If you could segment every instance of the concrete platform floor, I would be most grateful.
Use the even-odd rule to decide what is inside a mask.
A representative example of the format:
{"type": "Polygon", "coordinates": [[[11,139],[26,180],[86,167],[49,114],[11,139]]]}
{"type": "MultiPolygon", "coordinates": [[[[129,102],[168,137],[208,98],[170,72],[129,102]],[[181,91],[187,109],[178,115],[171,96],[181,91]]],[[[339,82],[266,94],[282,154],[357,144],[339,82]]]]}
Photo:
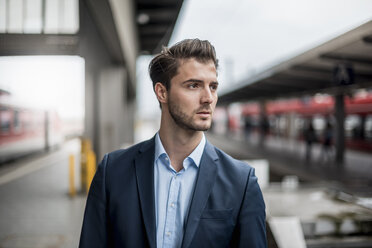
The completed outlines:
{"type": "MultiPolygon", "coordinates": [[[[85,195],[80,195],[71,199],[68,194],[68,169],[69,171],[68,160],[69,154],[78,154],[80,150],[80,145],[79,140],[72,140],[63,145],[61,149],[44,154],[12,164],[2,166],[0,172],[0,248],[45,248],[49,247],[62,248],[77,247],[80,235],[81,226],[86,197],[85,195]]],[[[76,177],[76,186],[80,182],[76,177]]]]}
{"type": "MultiPolygon", "coordinates": [[[[79,240],[84,209],[86,199],[86,195],[79,195],[71,199],[68,194],[68,155],[73,154],[77,155],[80,150],[79,140],[68,141],[61,149],[46,154],[42,154],[8,165],[0,167],[0,248],[44,248],[51,247],[58,248],[77,247],[79,240]]],[[[221,137],[208,135],[208,139],[214,144],[236,157],[242,159],[250,159],[265,158],[269,160],[272,170],[281,175],[298,174],[301,180],[312,181],[337,181],[349,189],[366,190],[370,193],[372,187],[368,187],[372,177],[372,173],[370,169],[372,155],[368,154],[347,153],[347,161],[342,171],[335,165],[314,161],[309,164],[304,163],[303,156],[303,146],[299,144],[290,144],[282,140],[271,140],[264,150],[243,140],[225,136],[221,137]]],[[[267,202],[270,206],[269,191],[264,192],[267,202]]],[[[77,165],[74,174],[79,175],[77,165]]],[[[75,183],[81,185],[78,176],[75,183]]],[[[302,208],[294,208],[302,213],[302,208]]],[[[273,212],[268,213],[273,216],[278,215],[273,212]]],[[[313,154],[317,153],[316,147],[313,154]]]]}

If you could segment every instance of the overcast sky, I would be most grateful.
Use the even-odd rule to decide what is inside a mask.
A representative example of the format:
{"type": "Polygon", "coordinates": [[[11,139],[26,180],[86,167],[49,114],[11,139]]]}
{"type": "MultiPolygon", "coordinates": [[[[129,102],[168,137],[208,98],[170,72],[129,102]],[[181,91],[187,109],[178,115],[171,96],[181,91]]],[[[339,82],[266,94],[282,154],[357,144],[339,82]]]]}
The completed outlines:
{"type": "MultiPolygon", "coordinates": [[[[366,0],[228,0],[185,0],[169,45],[186,38],[197,38],[210,40],[216,48],[220,62],[219,81],[222,88],[271,66],[294,56],[360,25],[372,19],[372,0],[366,0]]],[[[151,83],[147,75],[147,67],[150,57],[141,57],[138,61],[139,96],[138,101],[140,116],[156,115],[157,103],[151,87],[151,83]]]]}
{"type": "Polygon", "coordinates": [[[62,118],[80,118],[84,116],[84,80],[85,75],[84,71],[84,61],[81,57],[75,56],[14,56],[12,57],[0,57],[0,88],[9,91],[12,95],[13,104],[33,109],[56,110],[62,118]]]}

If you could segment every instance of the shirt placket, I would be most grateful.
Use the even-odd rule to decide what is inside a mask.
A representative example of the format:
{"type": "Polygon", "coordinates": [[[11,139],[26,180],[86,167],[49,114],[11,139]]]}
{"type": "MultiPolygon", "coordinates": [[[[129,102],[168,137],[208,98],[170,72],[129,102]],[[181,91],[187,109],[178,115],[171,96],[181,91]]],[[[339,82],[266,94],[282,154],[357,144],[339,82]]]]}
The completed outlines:
{"type": "Polygon", "coordinates": [[[177,175],[173,175],[173,176],[170,183],[169,194],[167,205],[167,209],[166,216],[164,232],[163,245],[163,247],[174,247],[175,243],[176,235],[174,228],[175,228],[177,213],[178,203],[177,205],[179,195],[180,183],[177,175]]]}

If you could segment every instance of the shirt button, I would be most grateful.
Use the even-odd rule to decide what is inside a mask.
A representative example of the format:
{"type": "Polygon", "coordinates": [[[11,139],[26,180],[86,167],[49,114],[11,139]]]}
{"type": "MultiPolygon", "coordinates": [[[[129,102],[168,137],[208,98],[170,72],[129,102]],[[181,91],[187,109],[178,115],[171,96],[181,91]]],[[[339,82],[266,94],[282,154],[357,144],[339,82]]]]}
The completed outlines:
{"type": "Polygon", "coordinates": [[[168,157],[165,157],[165,160],[168,161],[169,160],[168,157]]]}
{"type": "Polygon", "coordinates": [[[171,203],[171,207],[174,208],[175,206],[175,204],[173,203],[171,203]]]}
{"type": "Polygon", "coordinates": [[[168,236],[168,238],[171,234],[171,232],[166,232],[166,236],[168,236]]]}

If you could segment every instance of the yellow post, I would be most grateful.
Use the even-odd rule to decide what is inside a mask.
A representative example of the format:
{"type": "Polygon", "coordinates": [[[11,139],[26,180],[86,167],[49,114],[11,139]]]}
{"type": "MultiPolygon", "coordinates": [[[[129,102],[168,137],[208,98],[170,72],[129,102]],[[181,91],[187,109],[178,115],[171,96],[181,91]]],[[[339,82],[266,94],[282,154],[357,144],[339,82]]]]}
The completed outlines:
{"type": "Polygon", "coordinates": [[[75,182],[75,158],[73,154],[72,153],[69,157],[69,194],[72,198],[73,197],[76,195],[75,182]]]}
{"type": "Polygon", "coordinates": [[[86,159],[85,152],[86,148],[84,140],[84,138],[81,138],[81,158],[80,162],[81,166],[80,169],[80,173],[81,191],[85,190],[85,180],[86,174],[85,176],[86,168],[86,159]]]}
{"type": "Polygon", "coordinates": [[[87,174],[87,163],[88,157],[87,159],[88,153],[91,149],[92,149],[90,140],[85,138],[82,138],[81,141],[81,181],[81,190],[86,190],[87,180],[86,182],[87,174]]]}
{"type": "Polygon", "coordinates": [[[96,169],[96,157],[95,153],[91,150],[87,152],[87,158],[86,175],[86,181],[85,179],[86,185],[86,192],[89,192],[89,189],[95,173],[96,169]]]}

